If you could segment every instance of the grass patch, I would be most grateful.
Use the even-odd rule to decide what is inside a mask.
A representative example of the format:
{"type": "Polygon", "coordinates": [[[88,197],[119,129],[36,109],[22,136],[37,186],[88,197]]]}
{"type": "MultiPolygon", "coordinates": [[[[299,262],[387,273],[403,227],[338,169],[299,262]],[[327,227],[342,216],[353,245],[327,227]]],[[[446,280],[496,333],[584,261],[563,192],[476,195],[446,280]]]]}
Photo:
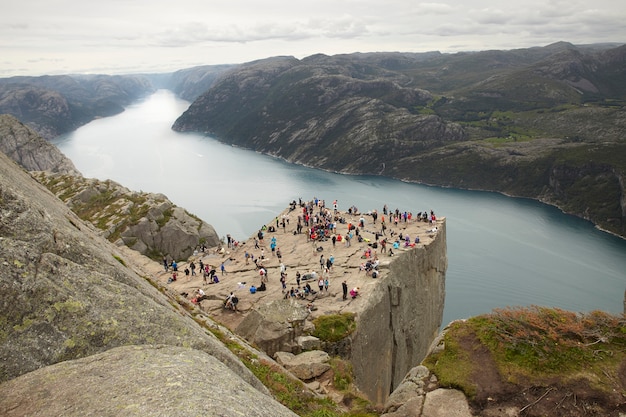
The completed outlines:
{"type": "Polygon", "coordinates": [[[488,350],[503,381],[540,385],[557,378],[562,381],[584,378],[599,391],[612,391],[615,384],[612,376],[626,358],[626,316],[615,316],[598,311],[582,314],[554,308],[532,307],[497,309],[492,313],[471,318],[464,322],[453,323],[444,336],[445,349],[428,357],[424,362],[438,377],[443,386],[459,388],[470,398],[477,392],[471,375],[482,370],[475,369],[473,353],[480,345],[488,350]]]}
{"type": "Polygon", "coordinates": [[[492,352],[499,362],[505,362],[516,367],[521,371],[531,371],[545,375],[577,372],[595,363],[607,361],[613,362],[615,355],[623,356],[626,345],[626,319],[613,316],[599,311],[583,314],[558,309],[533,306],[528,308],[499,309],[489,316],[468,320],[481,340],[492,352]]]}
{"type": "Polygon", "coordinates": [[[444,387],[459,389],[465,393],[469,398],[473,398],[476,393],[476,386],[472,380],[472,373],[474,369],[473,363],[468,352],[462,349],[460,342],[461,338],[470,336],[470,329],[461,322],[455,322],[449,328],[444,337],[445,349],[438,354],[430,355],[424,360],[424,365],[437,375],[440,385],[444,387]]]}
{"type": "Polygon", "coordinates": [[[336,342],[350,335],[356,328],[355,315],[352,313],[341,313],[343,314],[326,315],[316,318],[313,322],[315,329],[312,335],[325,342],[336,342]]]}
{"type": "Polygon", "coordinates": [[[330,362],[331,367],[333,371],[333,384],[336,389],[342,391],[348,391],[351,387],[353,379],[352,372],[352,366],[350,362],[337,358],[333,358],[330,362]]]}

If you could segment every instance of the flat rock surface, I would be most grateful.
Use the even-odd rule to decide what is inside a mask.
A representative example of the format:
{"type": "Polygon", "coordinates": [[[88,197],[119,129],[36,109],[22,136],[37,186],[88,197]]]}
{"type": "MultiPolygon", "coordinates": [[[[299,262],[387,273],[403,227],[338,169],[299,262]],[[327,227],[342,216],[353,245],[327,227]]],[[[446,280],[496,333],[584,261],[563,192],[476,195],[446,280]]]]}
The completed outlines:
{"type": "MultiPolygon", "coordinates": [[[[280,280],[280,262],[286,266],[287,278],[286,289],[297,288],[296,271],[303,276],[312,271],[322,275],[322,269],[319,262],[322,255],[326,261],[332,255],[335,259],[330,274],[328,291],[319,292],[317,280],[301,281],[301,288],[308,282],[317,294],[296,301],[312,307],[311,319],[323,314],[347,312],[358,312],[363,303],[361,298],[367,296],[368,290],[384,279],[389,264],[394,258],[389,253],[392,243],[401,234],[404,238],[408,233],[411,243],[419,235],[421,245],[429,245],[436,233],[430,232],[446,219],[438,218],[436,224],[414,220],[395,224],[386,219],[386,237],[388,241],[386,254],[379,248],[372,248],[376,231],[381,232],[382,207],[372,207],[368,209],[378,211],[378,218],[375,224],[370,214],[350,214],[345,211],[339,211],[339,216],[345,219],[345,223],[337,223],[336,233],[345,236],[348,231],[348,223],[356,225],[362,217],[365,222],[359,233],[364,239],[361,243],[354,237],[349,248],[344,241],[334,243],[330,240],[312,242],[307,240],[306,226],[301,234],[295,234],[298,216],[303,210],[299,207],[292,211],[286,210],[278,214],[279,221],[284,217],[290,221],[285,228],[278,227],[275,232],[265,232],[264,242],[256,249],[254,241],[256,233],[247,240],[239,242],[236,247],[225,247],[223,253],[213,249],[189,258],[197,264],[199,260],[215,268],[220,282],[216,284],[204,284],[202,274],[187,277],[183,272],[188,264],[179,264],[178,281],[167,284],[171,271],[165,272],[162,266],[151,265],[151,276],[174,291],[187,294],[189,299],[193,298],[195,291],[201,287],[208,297],[200,304],[214,319],[232,329],[236,328],[248,311],[258,306],[284,297],[280,280]],[[251,260],[246,263],[245,252],[258,258],[264,253],[265,259],[262,263],[268,272],[267,291],[250,294],[250,285],[260,286],[261,280],[255,264],[251,260]],[[360,269],[366,262],[364,255],[369,248],[372,258],[378,257],[380,276],[376,280],[360,269]],[[238,312],[223,309],[222,301],[233,291],[239,298],[238,312]],[[349,290],[356,287],[360,288],[360,297],[352,299],[349,294],[345,301],[342,296],[342,283],[345,279],[349,290]],[[270,239],[274,237],[283,257],[279,259],[270,249],[270,239]],[[221,274],[220,267],[224,262],[225,272],[221,274]]],[[[399,249],[393,249],[394,257],[410,249],[402,242],[399,249]]],[[[276,220],[271,220],[266,226],[276,225],[276,220]]],[[[402,211],[411,209],[398,207],[402,211]]],[[[417,211],[413,211],[414,218],[417,211]]]]}

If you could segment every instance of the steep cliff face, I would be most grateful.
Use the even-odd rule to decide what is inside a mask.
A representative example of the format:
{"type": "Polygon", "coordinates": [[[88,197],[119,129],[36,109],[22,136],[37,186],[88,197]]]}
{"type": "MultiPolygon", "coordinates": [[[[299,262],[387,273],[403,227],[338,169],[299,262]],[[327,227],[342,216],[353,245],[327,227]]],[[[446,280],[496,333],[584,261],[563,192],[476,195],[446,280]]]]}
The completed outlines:
{"type": "Polygon", "coordinates": [[[391,262],[387,276],[367,297],[367,302],[358,315],[358,328],[352,339],[352,355],[351,359],[357,384],[371,401],[382,405],[390,394],[400,383],[408,371],[424,359],[432,342],[438,334],[442,322],[445,294],[445,275],[447,268],[447,251],[445,222],[442,222],[437,234],[431,243],[400,254],[391,262]]]}

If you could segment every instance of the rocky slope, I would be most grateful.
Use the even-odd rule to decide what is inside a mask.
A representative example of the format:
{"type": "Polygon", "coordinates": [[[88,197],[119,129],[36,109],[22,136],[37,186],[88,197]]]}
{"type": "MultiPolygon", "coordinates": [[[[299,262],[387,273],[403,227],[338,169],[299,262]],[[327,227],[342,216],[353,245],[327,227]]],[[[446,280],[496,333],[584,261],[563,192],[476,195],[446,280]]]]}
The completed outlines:
{"type": "Polygon", "coordinates": [[[88,179],[81,176],[57,174],[46,172],[35,172],[33,177],[46,186],[84,220],[90,222],[103,232],[104,237],[119,245],[124,245],[156,260],[161,260],[165,257],[169,262],[185,260],[202,246],[215,247],[220,244],[220,239],[213,227],[184,209],[175,205],[162,194],[132,191],[113,181],[102,181],[95,179],[88,179]]]}
{"type": "Polygon", "coordinates": [[[413,416],[422,417],[453,415],[459,417],[530,416],[578,417],[589,416],[622,417],[626,411],[626,364],[624,327],[626,323],[624,316],[612,316],[603,312],[575,313],[552,308],[533,306],[525,308],[498,309],[491,313],[451,323],[433,345],[433,350],[421,365],[408,372],[403,381],[390,397],[385,406],[385,417],[413,416]]]}
{"type": "Polygon", "coordinates": [[[264,416],[294,416],[296,415],[253,386],[247,383],[215,357],[200,350],[162,345],[155,346],[141,345],[116,347],[85,358],[63,362],[42,368],[0,385],[0,411],[3,416],[72,416],[81,417],[87,415],[107,416],[132,415],[152,416],[227,415],[264,416]]]}
{"type": "MultiPolygon", "coordinates": [[[[3,272],[0,278],[0,319],[2,326],[0,337],[0,380],[4,382],[0,387],[0,397],[4,415],[13,410],[23,410],[16,415],[46,415],[49,402],[26,396],[12,397],[9,393],[30,388],[29,377],[13,379],[51,364],[102,354],[99,360],[87,359],[83,363],[105,370],[107,361],[117,362],[123,351],[105,353],[116,347],[135,345],[169,345],[172,349],[161,350],[163,360],[154,361],[156,354],[147,353],[134,365],[143,372],[153,363],[155,370],[176,380],[182,375],[171,367],[171,361],[182,352],[174,347],[196,350],[195,356],[203,360],[198,369],[220,377],[211,378],[211,384],[224,390],[230,390],[229,382],[255,389],[264,396],[264,403],[280,415],[293,415],[266,395],[266,389],[228,349],[162,293],[124,261],[124,256],[115,246],[103,239],[93,227],[80,219],[53,195],[4,155],[0,153],[0,264],[3,272]]],[[[73,406],[61,403],[56,406],[76,408],[70,415],[86,415],[93,405],[93,398],[81,393],[94,388],[108,393],[118,389],[108,379],[73,371],[71,361],[44,372],[50,377],[68,381],[68,385],[57,383],[55,387],[61,397],[71,395],[78,399],[73,406]],[[84,382],[83,390],[69,390],[72,376],[78,376],[76,383],[84,382]]],[[[158,400],[165,402],[173,409],[187,403],[186,391],[171,390],[158,400]]],[[[221,389],[199,392],[220,403],[212,393],[221,389]]],[[[233,393],[239,402],[245,404],[252,399],[233,393]]],[[[163,382],[147,377],[145,383],[155,383],[156,390],[163,382]]],[[[253,411],[259,406],[248,404],[253,411]]]]}
{"type": "Polygon", "coordinates": [[[626,167],[624,132],[626,119],[623,105],[626,101],[626,74],[623,70],[626,59],[626,46],[580,47],[562,42],[542,48],[453,54],[410,54],[390,53],[329,56],[317,55],[300,60],[290,57],[278,57],[241,65],[222,75],[174,124],[174,130],[200,132],[214,136],[225,142],[283,158],[288,161],[338,172],[387,175],[399,179],[453,187],[494,190],[512,195],[535,198],[557,205],[567,212],[583,217],[616,234],[626,236],[626,195],[623,178],[626,167]]]}
{"type": "Polygon", "coordinates": [[[0,115],[0,151],[7,155],[25,169],[29,171],[48,171],[54,173],[62,173],[76,175],[80,175],[80,173],[75,167],[73,163],[54,146],[37,134],[31,129],[25,126],[14,117],[10,115],[0,115]]]}

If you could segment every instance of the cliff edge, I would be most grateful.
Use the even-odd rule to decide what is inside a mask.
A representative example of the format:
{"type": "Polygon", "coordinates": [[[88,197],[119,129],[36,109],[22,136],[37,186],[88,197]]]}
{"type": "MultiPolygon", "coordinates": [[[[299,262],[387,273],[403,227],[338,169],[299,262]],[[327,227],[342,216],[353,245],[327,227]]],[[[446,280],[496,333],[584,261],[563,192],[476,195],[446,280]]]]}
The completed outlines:
{"type": "Polygon", "coordinates": [[[50,409],[61,410],[63,415],[86,415],[93,409],[109,410],[99,415],[139,414],[141,410],[132,408],[135,389],[145,393],[140,400],[149,407],[141,415],[181,415],[181,407],[188,406],[189,399],[209,399],[232,415],[237,407],[228,408],[228,403],[239,403],[254,411],[259,409],[255,402],[260,400],[272,415],[294,415],[270,397],[266,388],[217,338],[200,326],[186,313],[134,270],[116,246],[102,238],[96,229],[79,218],[65,205],[6,156],[0,152],[0,323],[0,415],[50,415],[50,409]],[[191,367],[209,378],[211,390],[190,384],[187,390],[171,389],[190,377],[185,370],[191,367]],[[133,382],[133,391],[114,385],[118,379],[100,377],[115,372],[115,366],[125,368],[123,363],[134,363],[125,370],[129,380],[133,382]],[[120,397],[106,399],[91,393],[119,393],[120,397]],[[219,398],[219,392],[230,392],[230,397],[219,398]],[[72,402],[56,401],[71,396],[72,402]],[[136,350],[123,347],[144,345],[136,350]],[[14,395],[20,392],[28,392],[34,395],[14,395]],[[247,388],[233,392],[236,386],[247,388]],[[138,386],[137,381],[152,385],[138,386]],[[155,343],[167,348],[154,348],[155,343]]]}
{"type": "MultiPolygon", "coordinates": [[[[308,202],[297,205],[293,202],[293,209],[287,209],[262,227],[263,239],[259,240],[256,234],[245,241],[232,243],[219,252],[213,251],[199,254],[188,261],[215,268],[219,283],[211,284],[200,274],[182,277],[171,283],[172,272],[155,271],[155,278],[174,291],[195,299],[200,289],[204,294],[198,305],[211,316],[272,356],[279,352],[300,353],[302,348],[297,339],[313,332],[315,319],[347,313],[355,316],[356,330],[337,343],[327,343],[323,349],[350,362],[358,390],[375,404],[383,404],[408,371],[423,360],[442,323],[445,294],[445,275],[447,267],[446,224],[444,217],[438,217],[434,222],[418,220],[415,212],[408,220],[393,221],[391,213],[383,214],[383,208],[369,207],[363,212],[340,209],[335,213],[327,207],[308,202]],[[305,210],[323,224],[326,215],[337,220],[326,238],[311,239],[306,231],[305,210]],[[223,301],[232,293],[239,297],[238,311],[234,312],[223,308],[223,301]],[[285,300],[311,312],[302,318],[298,309],[278,301],[285,300]],[[343,283],[348,291],[358,288],[360,295],[343,297],[343,283]],[[377,276],[366,270],[368,262],[377,264],[377,276]],[[265,280],[266,290],[250,293],[250,287],[259,288],[265,280]],[[302,294],[307,283],[315,293],[302,294]],[[349,245],[345,239],[350,229],[353,235],[349,245]],[[320,277],[329,284],[319,288],[320,277]],[[384,250],[380,243],[383,239],[389,242],[384,250]],[[281,274],[285,277],[284,290],[281,284],[281,274]],[[382,218],[387,219],[383,235],[382,218]],[[297,291],[301,295],[290,296],[290,291],[297,291]]],[[[186,268],[188,264],[181,264],[179,268],[186,268]]]]}

